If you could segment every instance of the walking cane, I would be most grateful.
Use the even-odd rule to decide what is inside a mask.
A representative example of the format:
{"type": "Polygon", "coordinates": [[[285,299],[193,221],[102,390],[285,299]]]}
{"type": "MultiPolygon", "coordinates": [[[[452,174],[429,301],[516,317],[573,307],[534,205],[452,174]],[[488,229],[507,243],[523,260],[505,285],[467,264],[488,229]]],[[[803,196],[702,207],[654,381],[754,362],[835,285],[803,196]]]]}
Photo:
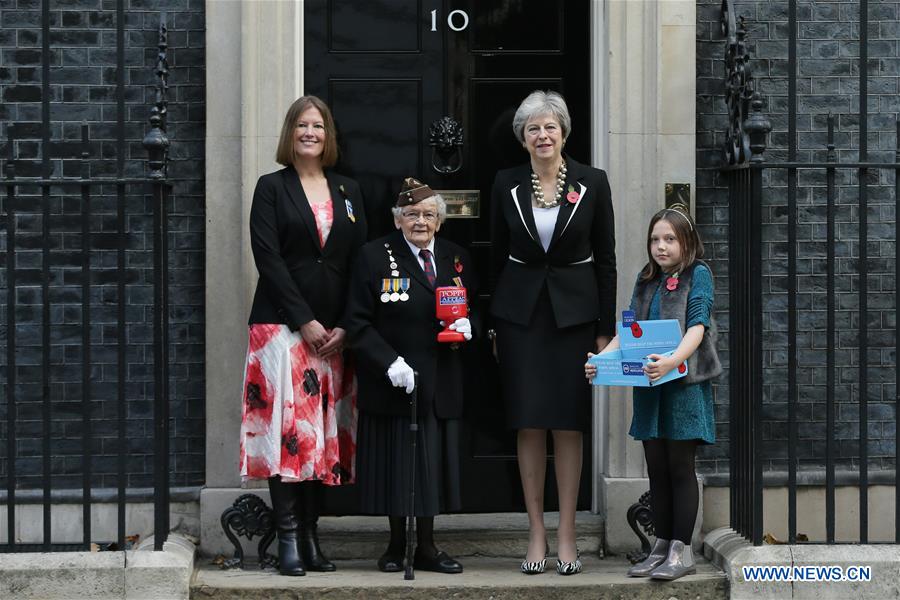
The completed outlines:
{"type": "Polygon", "coordinates": [[[411,417],[409,429],[410,433],[410,446],[411,452],[409,480],[410,484],[409,495],[409,503],[406,526],[405,574],[404,572],[404,580],[415,580],[413,561],[413,540],[415,531],[414,526],[415,500],[415,484],[417,433],[418,429],[417,418],[418,372],[414,370],[414,385],[410,400],[411,409],[410,413],[411,417]]]}

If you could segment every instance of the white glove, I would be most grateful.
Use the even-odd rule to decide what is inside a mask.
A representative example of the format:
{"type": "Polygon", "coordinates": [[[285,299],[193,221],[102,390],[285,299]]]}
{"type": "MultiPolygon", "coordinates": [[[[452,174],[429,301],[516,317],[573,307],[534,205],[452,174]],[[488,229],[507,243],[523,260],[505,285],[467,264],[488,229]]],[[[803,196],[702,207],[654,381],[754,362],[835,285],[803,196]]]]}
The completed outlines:
{"type": "Polygon", "coordinates": [[[450,330],[456,331],[462,334],[467,341],[472,339],[472,329],[471,324],[468,318],[464,317],[458,319],[453,323],[449,327],[450,330]]]}
{"type": "Polygon", "coordinates": [[[402,356],[396,359],[389,367],[386,374],[391,383],[394,387],[405,387],[406,393],[412,393],[414,386],[414,371],[405,361],[402,356]]]}

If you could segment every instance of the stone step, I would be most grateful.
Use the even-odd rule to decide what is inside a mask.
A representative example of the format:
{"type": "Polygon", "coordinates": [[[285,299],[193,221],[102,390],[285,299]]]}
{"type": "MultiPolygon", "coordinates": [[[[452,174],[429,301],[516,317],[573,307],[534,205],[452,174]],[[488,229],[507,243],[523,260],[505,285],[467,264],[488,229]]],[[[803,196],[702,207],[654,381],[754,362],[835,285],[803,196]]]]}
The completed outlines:
{"type": "Polygon", "coordinates": [[[362,598],[380,598],[392,600],[489,598],[493,600],[533,600],[549,598],[564,598],[568,600],[607,598],[643,600],[668,600],[675,598],[698,600],[723,600],[728,598],[728,583],[723,573],[705,560],[699,559],[697,573],[673,582],[658,582],[647,579],[627,578],[625,574],[629,565],[625,559],[617,557],[600,559],[595,556],[583,556],[584,572],[573,576],[559,576],[553,569],[556,561],[548,560],[548,571],[542,575],[526,576],[518,571],[519,560],[510,558],[470,558],[462,560],[465,572],[456,576],[417,571],[413,581],[405,581],[402,573],[385,574],[376,570],[374,560],[336,561],[338,573],[310,573],[303,577],[283,577],[272,571],[261,571],[249,565],[246,570],[221,570],[206,559],[199,562],[191,586],[191,598],[201,600],[267,600],[271,598],[327,598],[331,600],[358,600],[362,598]]]}
{"type": "MultiPolygon", "coordinates": [[[[472,514],[440,515],[435,518],[435,538],[438,546],[454,556],[521,557],[526,553],[528,538],[528,524],[527,515],[523,513],[492,513],[488,514],[472,514]]],[[[319,536],[323,550],[331,559],[369,559],[380,556],[387,544],[389,537],[388,519],[384,517],[322,517],[319,523],[319,536]]],[[[598,554],[602,548],[603,520],[600,516],[584,511],[576,514],[576,530],[578,534],[578,547],[584,553],[598,554]]],[[[558,513],[552,512],[545,515],[545,519],[551,550],[555,548],[558,513]]],[[[274,542],[269,551],[275,553],[274,542]]],[[[640,545],[635,537],[635,549],[640,545]]]]}

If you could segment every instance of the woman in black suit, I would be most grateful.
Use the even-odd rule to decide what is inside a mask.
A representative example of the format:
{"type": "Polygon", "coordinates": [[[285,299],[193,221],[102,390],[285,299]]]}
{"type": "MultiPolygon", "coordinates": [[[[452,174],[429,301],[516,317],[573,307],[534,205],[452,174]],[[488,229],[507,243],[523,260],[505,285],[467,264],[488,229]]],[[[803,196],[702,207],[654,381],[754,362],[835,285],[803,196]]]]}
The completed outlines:
{"type": "Polygon", "coordinates": [[[584,357],[588,351],[599,352],[613,337],[616,288],[614,217],[606,172],[578,163],[562,152],[572,124],[564,99],[558,93],[535,91],[521,103],[513,119],[513,132],[531,157],[525,165],[497,172],[492,191],[492,240],[495,253],[493,265],[497,281],[490,310],[496,321],[496,346],[509,426],[518,431],[518,458],[530,529],[528,552],[520,570],[528,574],[544,572],[547,540],[543,519],[543,497],[546,466],[547,430],[552,430],[560,514],[556,570],[565,576],[582,570],[575,545],[575,512],[582,465],[582,432],[590,428],[591,390],[582,380],[584,357]]]}
{"type": "Polygon", "coordinates": [[[338,152],[333,118],[327,105],[315,96],[303,96],[290,106],[283,123],[275,160],[286,167],[258,179],[250,214],[250,242],[259,277],[249,320],[250,340],[246,364],[242,418],[240,467],[242,479],[268,479],[278,534],[280,571],[284,575],[303,575],[306,570],[333,571],[336,567],[321,553],[317,533],[321,486],[353,483],[355,458],[356,385],[352,367],[344,362],[345,325],[340,320],[346,304],[351,260],[367,238],[362,197],[357,183],[328,169],[335,164],[338,152]]]}
{"type": "MultiPolygon", "coordinates": [[[[412,457],[409,450],[410,394],[413,388],[413,370],[418,371],[417,452],[415,459],[415,508],[417,539],[414,563],[416,569],[460,574],[463,565],[436,548],[433,538],[433,518],[438,513],[461,509],[459,420],[463,410],[463,356],[465,343],[439,343],[436,336],[442,329],[436,316],[435,289],[442,286],[463,286],[471,303],[477,296],[477,282],[468,251],[454,243],[434,237],[446,215],[446,203],[426,185],[408,177],[393,210],[396,232],[363,246],[354,269],[346,322],[348,337],[359,363],[359,483],[363,512],[388,516],[391,534],[388,548],[378,561],[378,568],[384,572],[401,571],[406,541],[403,523],[409,509],[409,476],[412,457]]],[[[468,318],[460,318],[448,325],[469,340],[473,331],[468,318]]]]}

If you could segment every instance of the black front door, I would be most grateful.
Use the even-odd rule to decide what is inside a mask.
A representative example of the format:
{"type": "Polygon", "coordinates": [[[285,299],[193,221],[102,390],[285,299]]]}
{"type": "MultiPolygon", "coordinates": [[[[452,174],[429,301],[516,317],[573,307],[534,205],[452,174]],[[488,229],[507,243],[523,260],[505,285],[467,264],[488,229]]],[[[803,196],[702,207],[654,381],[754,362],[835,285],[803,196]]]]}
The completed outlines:
{"type": "MultiPolygon", "coordinates": [[[[403,177],[413,175],[438,190],[480,190],[480,217],[448,219],[439,234],[469,248],[478,267],[483,293],[479,306],[486,314],[491,286],[489,267],[490,241],[490,188],[496,170],[525,162],[529,157],[511,132],[512,117],[520,101],[534,89],[557,90],[566,98],[574,125],[566,150],[579,161],[590,163],[591,118],[590,110],[590,2],[586,0],[368,0],[361,2],[306,0],[305,7],[305,91],[323,97],[335,113],[342,153],[338,170],[357,179],[363,187],[373,238],[394,229],[390,210],[403,177]],[[447,174],[438,173],[443,159],[434,156],[428,137],[431,124],[446,115],[460,122],[465,132],[459,171],[447,174]]],[[[504,430],[495,363],[486,342],[475,342],[470,374],[463,462],[463,502],[466,512],[518,511],[524,508],[515,455],[515,433],[504,430]]],[[[586,435],[584,468],[578,508],[590,508],[590,438],[586,435]]],[[[338,512],[353,512],[352,488],[332,495],[329,505],[338,512]]],[[[551,461],[548,476],[547,511],[556,509],[551,461]]]]}

